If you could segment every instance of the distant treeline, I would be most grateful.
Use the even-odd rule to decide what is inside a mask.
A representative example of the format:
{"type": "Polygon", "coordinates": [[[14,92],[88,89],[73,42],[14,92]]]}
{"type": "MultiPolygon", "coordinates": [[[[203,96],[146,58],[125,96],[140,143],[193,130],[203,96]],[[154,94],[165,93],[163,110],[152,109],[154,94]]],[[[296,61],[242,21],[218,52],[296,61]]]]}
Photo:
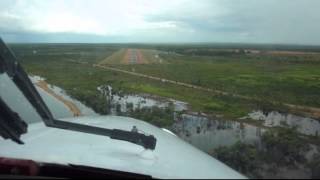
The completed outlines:
{"type": "Polygon", "coordinates": [[[91,43],[25,43],[23,44],[15,43],[13,44],[9,44],[10,47],[18,48],[20,47],[25,49],[27,47],[46,47],[50,48],[59,47],[89,48],[93,49],[98,48],[135,48],[156,49],[170,51],[174,50],[191,49],[199,49],[197,50],[206,49],[217,49],[215,50],[224,49],[252,49],[264,51],[276,50],[285,51],[292,51],[315,52],[320,52],[320,45],[306,45],[284,44],[266,44],[232,43],[95,43],[97,44],[91,43]]]}
{"type": "Polygon", "coordinates": [[[246,53],[246,51],[242,49],[228,50],[221,50],[203,49],[179,49],[174,51],[176,52],[176,53],[184,55],[199,56],[223,56],[238,55],[242,55],[246,53]]]}

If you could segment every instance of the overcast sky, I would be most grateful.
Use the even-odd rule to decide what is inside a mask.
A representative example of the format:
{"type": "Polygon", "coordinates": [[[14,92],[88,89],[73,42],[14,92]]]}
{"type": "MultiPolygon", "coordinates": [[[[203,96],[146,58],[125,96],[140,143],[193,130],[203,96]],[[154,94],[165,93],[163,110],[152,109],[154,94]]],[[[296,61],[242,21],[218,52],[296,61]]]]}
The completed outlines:
{"type": "Polygon", "coordinates": [[[309,44],[320,45],[320,0],[112,0],[0,0],[0,35],[6,42],[152,42],[229,42],[262,43],[309,44]]]}

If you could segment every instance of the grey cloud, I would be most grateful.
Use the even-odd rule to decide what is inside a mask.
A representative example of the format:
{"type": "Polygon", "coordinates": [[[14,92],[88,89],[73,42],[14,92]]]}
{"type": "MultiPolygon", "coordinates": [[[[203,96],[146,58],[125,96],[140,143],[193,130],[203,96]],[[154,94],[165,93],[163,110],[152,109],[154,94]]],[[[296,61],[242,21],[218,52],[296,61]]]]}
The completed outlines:
{"type": "Polygon", "coordinates": [[[24,31],[26,32],[24,32],[2,33],[1,36],[5,42],[22,43],[34,43],[32,42],[41,43],[47,43],[45,42],[54,43],[84,43],[82,42],[91,43],[120,42],[126,42],[124,38],[123,37],[115,36],[103,36],[88,34],[65,33],[39,33],[24,31]]]}
{"type": "Polygon", "coordinates": [[[15,32],[24,31],[25,29],[25,22],[23,22],[23,20],[17,17],[12,16],[9,14],[4,13],[0,13],[0,32],[15,32]]]}
{"type": "MultiPolygon", "coordinates": [[[[274,43],[318,44],[320,44],[320,36],[318,36],[320,29],[320,13],[319,9],[320,5],[320,0],[214,0],[206,0],[202,1],[192,1],[174,9],[168,8],[161,12],[154,13],[144,17],[145,21],[153,23],[172,22],[177,26],[177,29],[163,29],[143,30],[131,33],[131,36],[124,35],[110,36],[106,37],[86,34],[62,33],[40,33],[28,31],[28,25],[26,21],[13,16],[1,16],[0,12],[0,36],[4,36],[9,40],[32,41],[33,38],[36,41],[55,41],[59,40],[64,42],[71,41],[107,41],[143,41],[201,41],[224,42],[274,43]]],[[[8,1],[4,1],[8,7],[13,4],[8,1]]],[[[0,2],[0,10],[2,9],[3,2],[0,2]]]]}

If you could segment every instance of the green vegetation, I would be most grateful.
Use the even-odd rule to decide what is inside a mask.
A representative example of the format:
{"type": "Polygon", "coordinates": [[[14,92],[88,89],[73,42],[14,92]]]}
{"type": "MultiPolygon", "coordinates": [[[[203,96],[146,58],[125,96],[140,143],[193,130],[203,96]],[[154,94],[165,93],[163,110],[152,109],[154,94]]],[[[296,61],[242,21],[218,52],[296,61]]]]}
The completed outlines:
{"type": "Polygon", "coordinates": [[[312,179],[319,179],[320,177],[320,153],[319,153],[315,155],[314,154],[313,160],[307,165],[310,167],[312,175],[312,179]]]}
{"type": "Polygon", "coordinates": [[[214,56],[192,56],[182,55],[184,56],[162,54],[161,58],[166,60],[167,64],[149,64],[145,65],[113,66],[122,69],[130,70],[133,68],[138,72],[150,75],[183,82],[235,94],[243,95],[263,101],[287,103],[301,105],[320,107],[320,102],[316,99],[320,99],[320,70],[320,55],[300,56],[291,56],[261,55],[250,55],[214,56]]]}
{"type": "MultiPolygon", "coordinates": [[[[32,44],[30,45],[11,45],[18,58],[29,73],[45,77],[49,83],[65,89],[67,93],[91,107],[97,112],[103,114],[110,113],[104,108],[111,105],[100,94],[96,88],[101,85],[110,84],[116,92],[131,93],[147,93],[188,102],[191,106],[191,110],[223,115],[227,119],[234,119],[244,116],[254,109],[265,109],[287,111],[288,109],[281,104],[286,103],[319,107],[320,91],[320,66],[319,55],[287,56],[280,56],[263,54],[259,55],[247,54],[241,51],[227,55],[221,55],[203,54],[205,50],[200,49],[196,56],[190,55],[183,55],[190,51],[197,52],[197,48],[193,47],[183,46],[173,48],[169,51],[171,47],[159,46],[149,46],[163,51],[159,54],[160,58],[165,60],[165,63],[157,64],[127,65],[113,65],[111,66],[131,71],[134,67],[137,72],[214,89],[228,92],[230,94],[240,94],[254,99],[246,99],[230,96],[224,96],[203,91],[126,74],[92,67],[92,64],[98,63],[123,48],[128,48],[129,45],[77,44],[32,44]]],[[[142,51],[148,51],[146,45],[142,51]]]]}
{"type": "Polygon", "coordinates": [[[63,61],[70,61],[84,62],[95,63],[99,62],[106,57],[114,53],[119,48],[115,45],[108,45],[108,46],[100,44],[9,44],[10,48],[12,48],[16,56],[20,61],[24,63],[28,62],[33,63],[52,60],[54,61],[58,60],[63,61]]]}
{"type": "Polygon", "coordinates": [[[245,144],[239,142],[229,147],[221,147],[214,150],[213,156],[226,164],[236,170],[244,174],[249,177],[254,177],[259,178],[258,172],[260,168],[260,167],[256,165],[259,164],[259,155],[257,150],[255,146],[251,145],[245,144]]]}
{"type": "Polygon", "coordinates": [[[264,159],[268,162],[277,162],[277,165],[284,165],[286,166],[295,165],[298,163],[305,163],[306,161],[304,154],[308,149],[309,151],[309,145],[308,147],[307,143],[303,143],[305,140],[298,135],[295,131],[296,130],[285,128],[280,128],[282,129],[276,131],[274,130],[269,131],[262,135],[262,142],[264,143],[265,149],[265,156],[268,158],[264,159]]]}
{"type": "MultiPolygon", "coordinates": [[[[61,87],[71,96],[77,99],[101,114],[109,114],[112,106],[119,115],[128,116],[146,121],[160,127],[170,127],[173,122],[173,105],[165,109],[157,107],[134,109],[131,103],[126,104],[127,111],[122,113],[120,105],[112,103],[96,89],[102,85],[111,85],[114,91],[120,96],[130,93],[146,93],[188,102],[194,112],[204,112],[210,114],[220,114],[226,119],[232,119],[236,120],[255,109],[266,111],[274,110],[289,111],[288,107],[282,104],[287,103],[307,106],[320,107],[319,101],[320,97],[320,55],[288,55],[266,54],[249,54],[245,51],[215,50],[205,47],[150,45],[129,45],[57,44],[39,44],[19,45],[11,45],[16,55],[28,73],[44,77],[48,83],[61,87]],[[143,48],[142,53],[149,58],[154,58],[154,53],[159,53],[159,58],[164,59],[163,63],[155,63],[136,65],[130,65],[112,64],[113,67],[141,73],[227,92],[232,95],[221,95],[199,90],[113,71],[93,67],[93,65],[107,59],[118,62],[119,53],[122,48],[139,48],[143,48]],[[231,94],[238,94],[251,98],[240,98],[231,94]],[[145,50],[149,48],[160,50],[145,50]]],[[[260,146],[238,143],[229,147],[221,147],[214,150],[211,154],[218,159],[249,177],[265,177],[262,173],[275,174],[280,167],[291,167],[296,168],[300,165],[307,166],[312,172],[312,177],[319,177],[319,157],[315,156],[312,162],[307,163],[304,155],[309,147],[309,143],[319,143],[319,137],[299,136],[293,129],[279,128],[274,128],[263,134],[260,146]]],[[[240,120],[260,127],[262,122],[247,119],[248,120],[240,120]]]]}
{"type": "Polygon", "coordinates": [[[210,154],[223,162],[249,177],[256,178],[261,178],[261,172],[268,172],[276,174],[278,169],[281,167],[299,168],[300,165],[307,166],[314,168],[319,168],[313,163],[317,163],[315,160],[310,166],[305,158],[305,153],[309,150],[310,146],[305,140],[305,139],[297,135],[296,131],[294,129],[284,128],[270,130],[264,133],[261,139],[261,145],[259,146],[248,144],[241,143],[239,142],[229,147],[220,147],[216,149],[210,154]]]}
{"type": "Polygon", "coordinates": [[[145,107],[134,110],[129,111],[120,115],[123,115],[146,121],[150,123],[159,127],[166,127],[166,128],[170,127],[173,123],[174,118],[173,116],[173,112],[174,112],[172,107],[168,107],[163,109],[156,106],[154,106],[150,108],[145,107]]]}

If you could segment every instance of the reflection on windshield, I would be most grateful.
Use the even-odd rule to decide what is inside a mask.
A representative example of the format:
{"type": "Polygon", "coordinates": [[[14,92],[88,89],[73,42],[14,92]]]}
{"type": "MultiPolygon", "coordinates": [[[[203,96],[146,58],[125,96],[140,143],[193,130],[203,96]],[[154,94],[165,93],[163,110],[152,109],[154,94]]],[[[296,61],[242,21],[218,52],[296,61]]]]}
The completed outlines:
{"type": "Polygon", "coordinates": [[[41,120],[40,116],[39,115],[35,110],[31,104],[27,100],[22,93],[16,86],[12,81],[10,77],[5,73],[1,74],[0,75],[0,95],[1,97],[10,108],[14,111],[19,114],[19,115],[22,119],[23,120],[28,123],[40,122],[41,120]]]}

